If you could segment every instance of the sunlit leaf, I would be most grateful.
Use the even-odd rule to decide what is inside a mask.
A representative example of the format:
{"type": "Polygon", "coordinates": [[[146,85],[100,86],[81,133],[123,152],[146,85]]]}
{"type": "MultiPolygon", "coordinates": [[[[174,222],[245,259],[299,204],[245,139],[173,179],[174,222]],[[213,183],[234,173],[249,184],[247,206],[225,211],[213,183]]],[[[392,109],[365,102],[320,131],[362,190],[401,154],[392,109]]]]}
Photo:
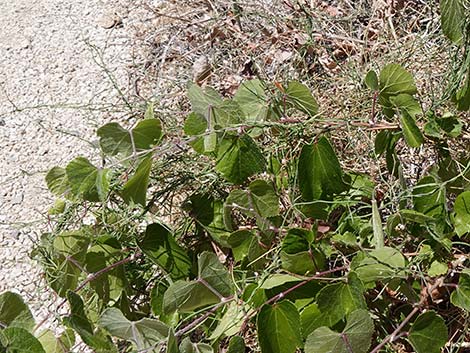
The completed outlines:
{"type": "Polygon", "coordinates": [[[458,195],[455,201],[454,206],[454,210],[455,214],[454,221],[455,231],[457,235],[461,236],[469,232],[470,232],[470,191],[466,191],[458,195]]]}
{"type": "Polygon", "coordinates": [[[29,332],[25,329],[20,327],[8,327],[0,331],[0,351],[6,353],[46,353],[43,347],[36,337],[35,337],[29,332]]]}
{"type": "Polygon", "coordinates": [[[452,304],[465,310],[470,312],[470,273],[468,270],[464,270],[460,275],[458,285],[455,291],[453,291],[451,295],[450,300],[452,304]]]}
{"type": "Polygon", "coordinates": [[[257,121],[261,121],[265,120],[267,114],[268,108],[267,96],[266,96],[264,87],[261,81],[257,79],[247,81],[243,82],[238,89],[233,99],[239,104],[244,113],[246,118],[248,122],[257,121]]]}
{"type": "Polygon", "coordinates": [[[293,104],[295,108],[311,116],[315,116],[318,112],[318,105],[309,88],[303,84],[297,81],[290,81],[285,92],[287,100],[293,104]]]}
{"type": "Polygon", "coordinates": [[[109,332],[113,336],[133,342],[138,350],[145,350],[154,347],[161,342],[167,337],[169,331],[169,327],[158,320],[154,319],[144,318],[138,321],[131,321],[126,318],[118,308],[107,308],[101,315],[98,322],[99,326],[109,332]]]}
{"type": "Polygon", "coordinates": [[[147,157],[140,163],[136,170],[134,174],[126,183],[123,187],[121,194],[126,203],[130,203],[131,202],[145,206],[147,190],[149,181],[150,173],[152,165],[152,157],[147,157]]]}

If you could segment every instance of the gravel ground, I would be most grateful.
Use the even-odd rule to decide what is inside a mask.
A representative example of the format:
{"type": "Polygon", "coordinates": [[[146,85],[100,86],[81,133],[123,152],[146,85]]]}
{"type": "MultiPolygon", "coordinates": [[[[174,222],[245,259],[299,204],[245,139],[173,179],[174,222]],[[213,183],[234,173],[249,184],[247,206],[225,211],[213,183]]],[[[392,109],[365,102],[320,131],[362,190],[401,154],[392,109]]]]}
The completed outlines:
{"type": "Polygon", "coordinates": [[[51,293],[44,291],[45,283],[41,277],[39,268],[29,259],[29,252],[45,223],[44,213],[54,200],[45,187],[44,175],[53,165],[61,165],[78,155],[90,155],[92,150],[88,141],[92,141],[95,129],[107,119],[117,118],[109,113],[112,106],[117,112],[124,107],[120,96],[103,67],[96,63],[96,59],[102,57],[109,71],[115,78],[115,83],[126,92],[128,84],[127,68],[130,61],[130,44],[125,18],[122,25],[113,27],[117,1],[79,0],[16,0],[12,1],[0,1],[0,220],[0,293],[9,290],[21,293],[29,304],[38,321],[54,312],[54,298],[51,293]]]}

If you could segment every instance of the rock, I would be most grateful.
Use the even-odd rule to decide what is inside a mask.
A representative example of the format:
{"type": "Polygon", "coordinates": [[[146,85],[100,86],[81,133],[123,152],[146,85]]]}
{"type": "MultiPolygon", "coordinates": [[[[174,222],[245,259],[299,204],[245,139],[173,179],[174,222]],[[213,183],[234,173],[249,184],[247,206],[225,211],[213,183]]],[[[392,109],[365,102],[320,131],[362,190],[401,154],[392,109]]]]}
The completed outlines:
{"type": "Polygon", "coordinates": [[[114,13],[115,14],[107,14],[103,15],[99,20],[98,18],[97,24],[101,27],[107,29],[109,29],[122,25],[122,20],[118,15],[114,13]]]}
{"type": "Polygon", "coordinates": [[[12,205],[21,204],[24,198],[23,192],[22,194],[21,192],[16,194],[15,194],[12,199],[11,202],[12,205]]]}

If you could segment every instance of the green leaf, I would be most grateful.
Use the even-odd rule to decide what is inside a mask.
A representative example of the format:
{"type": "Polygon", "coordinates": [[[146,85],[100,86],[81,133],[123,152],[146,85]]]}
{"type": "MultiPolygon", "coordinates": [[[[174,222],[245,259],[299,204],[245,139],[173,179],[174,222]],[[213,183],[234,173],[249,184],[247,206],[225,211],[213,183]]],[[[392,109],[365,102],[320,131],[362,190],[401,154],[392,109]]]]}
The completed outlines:
{"type": "Polygon", "coordinates": [[[422,113],[421,107],[419,103],[412,95],[408,94],[398,94],[398,95],[390,97],[390,100],[393,105],[399,109],[402,113],[405,112],[413,118],[422,113]]]}
{"type": "Polygon", "coordinates": [[[464,270],[460,275],[458,285],[456,290],[452,292],[450,299],[451,303],[454,305],[467,311],[470,311],[470,273],[468,270],[464,270]]]}
{"type": "Polygon", "coordinates": [[[300,319],[299,314],[294,304],[289,301],[285,300],[272,305],[264,305],[257,317],[257,329],[259,342],[262,353],[294,353],[296,349],[302,347],[302,338],[300,328],[300,319]]]}
{"type": "Polygon", "coordinates": [[[303,84],[297,81],[291,81],[288,85],[286,91],[286,97],[288,101],[292,103],[294,107],[312,117],[318,114],[318,105],[315,99],[312,95],[309,88],[303,84]]]}
{"type": "Polygon", "coordinates": [[[379,89],[379,84],[378,77],[375,71],[373,70],[369,70],[371,71],[368,71],[365,77],[364,83],[365,83],[367,87],[371,90],[376,91],[379,89]]]}
{"type": "Polygon", "coordinates": [[[79,295],[71,291],[67,291],[67,298],[69,302],[70,310],[71,314],[63,319],[65,325],[76,331],[87,345],[93,348],[95,353],[109,353],[118,352],[111,340],[100,331],[95,331],[93,325],[88,318],[85,312],[83,302],[79,295]]]}
{"type": "Polygon", "coordinates": [[[413,204],[415,210],[428,216],[439,218],[446,213],[446,189],[434,176],[425,176],[417,183],[412,192],[413,196],[413,204]]]}
{"type": "Polygon", "coordinates": [[[281,246],[281,262],[284,269],[290,272],[303,275],[319,271],[324,267],[326,259],[322,252],[311,245],[313,241],[314,237],[313,233],[304,229],[298,228],[291,228],[282,241],[281,246]]]}
{"type": "Polygon", "coordinates": [[[470,108],[470,69],[466,74],[467,76],[461,87],[456,91],[454,96],[452,97],[453,101],[457,104],[457,109],[460,111],[468,111],[470,108]]]}
{"type": "Polygon", "coordinates": [[[318,308],[318,304],[314,303],[305,308],[301,313],[301,321],[302,333],[305,338],[316,329],[328,323],[324,316],[318,308]]]}
{"type": "Polygon", "coordinates": [[[222,337],[230,337],[238,333],[241,328],[245,318],[246,311],[236,303],[232,302],[227,307],[225,312],[219,322],[217,326],[212,333],[208,338],[210,340],[214,340],[218,339],[222,337]]]}
{"type": "Polygon", "coordinates": [[[388,247],[384,247],[382,248],[373,250],[367,254],[359,254],[357,258],[354,259],[351,265],[352,269],[364,283],[367,283],[399,276],[402,272],[406,265],[405,257],[396,249],[388,247]]]}
{"type": "Polygon", "coordinates": [[[435,260],[431,263],[429,270],[428,268],[428,276],[433,277],[445,275],[448,271],[448,265],[445,263],[435,260]]]}
{"type": "Polygon", "coordinates": [[[384,235],[382,226],[382,222],[381,218],[377,204],[377,202],[374,198],[372,201],[372,222],[374,238],[374,247],[378,249],[384,247],[384,235]]]}
{"type": "MultiPolygon", "coordinates": [[[[113,238],[106,236],[97,239],[96,244],[89,248],[86,254],[86,270],[90,273],[95,273],[104,269],[114,264],[123,258],[123,253],[119,243],[113,238]],[[112,244],[112,242],[116,242],[118,244],[112,244]]],[[[110,270],[91,281],[89,285],[97,294],[102,302],[106,303],[111,300],[116,301],[121,297],[122,291],[126,289],[127,285],[126,275],[124,271],[124,266],[120,265],[110,270]]]]}
{"type": "Polygon", "coordinates": [[[144,119],[153,119],[155,118],[154,107],[154,103],[150,101],[147,102],[146,110],[144,114],[144,119]]]}
{"type": "Polygon", "coordinates": [[[330,327],[334,325],[356,309],[365,309],[367,308],[363,294],[364,288],[361,281],[357,277],[355,274],[351,274],[348,283],[336,283],[327,285],[319,291],[316,297],[316,302],[325,322],[330,327]]]}
{"type": "Polygon", "coordinates": [[[55,237],[53,243],[53,256],[50,260],[51,262],[46,269],[46,277],[49,281],[49,285],[57,292],[59,296],[64,297],[68,290],[74,290],[78,284],[78,279],[81,273],[81,269],[84,265],[86,252],[89,244],[89,238],[85,231],[79,230],[75,231],[64,232],[55,237]]]}
{"type": "Polygon", "coordinates": [[[83,197],[83,199],[94,202],[99,200],[104,201],[109,190],[109,171],[106,169],[98,169],[85,158],[83,157],[77,157],[66,166],[66,174],[69,181],[71,190],[74,195],[83,197]]]}
{"type": "Polygon", "coordinates": [[[239,336],[234,336],[230,339],[229,343],[227,353],[245,353],[246,349],[245,343],[243,337],[239,336]]]}
{"type": "Polygon", "coordinates": [[[19,327],[8,327],[0,331],[0,351],[7,353],[46,353],[43,348],[40,342],[30,333],[26,329],[19,327]]]}
{"type": "Polygon", "coordinates": [[[213,349],[210,345],[202,343],[192,343],[189,338],[190,337],[186,337],[181,343],[179,348],[180,352],[181,353],[214,353],[213,349]]]}
{"type": "Polygon", "coordinates": [[[188,143],[193,147],[196,152],[201,154],[205,153],[204,139],[201,135],[205,133],[208,125],[206,120],[203,115],[198,114],[194,112],[190,113],[185,121],[184,128],[184,133],[189,136],[197,136],[193,140],[188,143]]]}
{"type": "Polygon", "coordinates": [[[234,292],[234,287],[233,282],[229,273],[226,269],[220,262],[216,255],[213,253],[205,251],[199,256],[198,261],[198,279],[202,279],[208,285],[218,293],[224,297],[230,297],[234,292]]]}
{"type": "Polygon", "coordinates": [[[49,170],[45,178],[48,188],[53,194],[57,196],[61,196],[65,194],[70,191],[70,187],[68,179],[66,173],[66,169],[56,166],[49,170]]]}
{"type": "Polygon", "coordinates": [[[395,96],[401,94],[407,94],[412,95],[418,92],[414,82],[412,75],[401,66],[397,64],[388,64],[381,70],[380,75],[379,83],[380,93],[383,96],[395,96]]]}
{"type": "Polygon", "coordinates": [[[218,303],[224,298],[230,297],[234,291],[234,286],[229,273],[220,262],[214,253],[204,252],[198,257],[198,279],[189,282],[181,281],[175,282],[165,291],[163,301],[163,310],[165,314],[170,314],[177,310],[184,312],[190,312],[200,307],[212,304],[218,303]]]}
{"type": "Polygon", "coordinates": [[[278,286],[280,286],[286,283],[289,283],[302,281],[302,279],[291,275],[285,274],[272,274],[263,282],[260,288],[265,289],[269,289],[274,288],[278,286]]]}
{"type": "Polygon", "coordinates": [[[413,117],[406,112],[402,112],[400,116],[400,121],[402,128],[405,140],[409,146],[415,148],[420,146],[424,142],[424,138],[421,132],[417,126],[413,117]]]}
{"type": "Polygon", "coordinates": [[[168,337],[166,353],[180,353],[179,349],[178,348],[178,343],[174,334],[173,329],[170,328],[168,337]]]}
{"type": "Polygon", "coordinates": [[[348,316],[346,326],[341,333],[334,332],[327,327],[321,327],[317,329],[311,334],[307,338],[305,345],[305,353],[366,353],[368,352],[374,330],[374,324],[369,315],[368,311],[360,309],[354,311],[348,316]]]}
{"type": "Polygon", "coordinates": [[[109,332],[113,336],[126,340],[131,341],[136,345],[137,351],[146,350],[165,340],[169,332],[169,327],[158,320],[145,318],[138,321],[131,321],[126,318],[118,308],[107,308],[101,315],[98,322],[99,326],[109,332]]]}
{"type": "Polygon", "coordinates": [[[433,311],[428,311],[419,315],[411,327],[408,338],[416,353],[437,353],[441,352],[441,348],[446,344],[448,337],[447,328],[444,319],[433,311]]]}
{"type": "Polygon", "coordinates": [[[212,304],[220,303],[220,298],[203,284],[197,281],[185,282],[187,281],[176,281],[169,286],[169,288],[165,291],[163,301],[163,311],[166,315],[171,314],[177,310],[181,312],[191,312],[198,308],[212,304]]]}
{"type": "Polygon", "coordinates": [[[309,145],[304,145],[302,149],[298,165],[298,175],[300,188],[303,198],[307,201],[311,201],[320,199],[324,200],[330,198],[335,195],[347,190],[348,186],[343,180],[343,173],[337,157],[328,140],[322,136],[317,142],[309,145]]]}
{"type": "Polygon", "coordinates": [[[459,44],[463,38],[464,34],[466,19],[467,12],[465,6],[466,0],[440,0],[441,23],[441,27],[444,34],[454,43],[459,44]]]}
{"type": "Polygon", "coordinates": [[[450,137],[454,138],[458,137],[461,133],[462,131],[463,123],[457,118],[453,115],[449,113],[445,113],[442,117],[437,119],[437,123],[442,130],[450,137]]]}
{"type": "Polygon", "coordinates": [[[123,187],[121,195],[126,203],[128,204],[132,202],[135,204],[139,204],[145,207],[147,189],[148,187],[150,173],[152,165],[152,158],[149,156],[142,161],[137,168],[135,174],[127,181],[123,187]]]}
{"type": "Polygon", "coordinates": [[[97,134],[100,138],[100,147],[105,154],[113,156],[119,154],[123,154],[124,156],[128,156],[135,152],[149,149],[158,143],[162,136],[162,129],[160,119],[150,118],[141,121],[130,131],[121,127],[121,125],[115,122],[109,123],[101,127],[97,130],[97,134]]]}
{"type": "Polygon", "coordinates": [[[435,222],[435,219],[432,217],[417,211],[413,210],[405,209],[403,209],[399,211],[400,216],[406,221],[413,222],[420,224],[424,224],[430,222],[435,222]]]}
{"type": "Polygon", "coordinates": [[[267,96],[266,96],[264,87],[262,83],[259,79],[256,79],[243,82],[238,89],[233,99],[233,100],[237,102],[242,110],[248,122],[263,121],[266,119],[268,108],[267,96]]]}
{"type": "Polygon", "coordinates": [[[219,172],[229,181],[235,184],[241,184],[249,177],[255,174],[263,172],[266,167],[266,161],[258,146],[256,144],[252,139],[252,138],[245,134],[241,136],[224,138],[221,142],[219,148],[217,162],[215,169],[219,172]]]}
{"type": "Polygon", "coordinates": [[[124,155],[130,155],[133,150],[131,137],[129,131],[121,127],[120,123],[112,122],[102,126],[97,130],[97,134],[100,138],[100,146],[103,152],[108,155],[113,156],[121,153],[124,155]]]}
{"type": "Polygon", "coordinates": [[[248,190],[235,190],[230,193],[225,202],[226,206],[232,209],[236,209],[248,216],[253,217],[260,217],[267,218],[279,215],[279,200],[271,184],[263,180],[256,180],[249,184],[248,190]]]}
{"type": "Polygon", "coordinates": [[[147,226],[144,237],[138,243],[140,248],[149,259],[158,265],[175,280],[185,278],[189,275],[192,265],[191,261],[185,250],[178,245],[175,240],[169,229],[159,224],[155,223],[147,226]]]}
{"type": "Polygon", "coordinates": [[[132,130],[132,134],[135,147],[137,152],[150,149],[158,144],[158,143],[162,137],[162,128],[161,123],[159,119],[144,119],[137,124],[132,130]]]}
{"type": "Polygon", "coordinates": [[[62,353],[69,352],[75,343],[75,334],[72,329],[67,329],[57,338],[51,330],[46,330],[41,333],[38,337],[38,339],[46,353],[62,353]]]}
{"type": "Polygon", "coordinates": [[[35,323],[34,319],[28,307],[24,302],[21,296],[15,293],[7,291],[0,295],[0,327],[19,327],[30,331],[34,328],[35,323]]]}
{"type": "Polygon", "coordinates": [[[232,251],[234,257],[237,262],[241,261],[248,256],[249,252],[250,245],[255,236],[251,231],[245,230],[239,230],[230,234],[227,240],[227,242],[232,251]]]}
{"type": "Polygon", "coordinates": [[[208,87],[202,88],[195,84],[191,84],[188,91],[188,97],[191,103],[192,109],[194,112],[199,114],[203,116],[206,116],[210,107],[215,107],[221,104],[222,100],[219,95],[217,91],[212,88],[208,87]]]}
{"type": "Polygon", "coordinates": [[[454,210],[455,214],[454,221],[455,232],[456,232],[458,236],[461,236],[469,232],[470,232],[470,191],[466,191],[460,194],[459,194],[455,201],[454,206],[454,210]]]}

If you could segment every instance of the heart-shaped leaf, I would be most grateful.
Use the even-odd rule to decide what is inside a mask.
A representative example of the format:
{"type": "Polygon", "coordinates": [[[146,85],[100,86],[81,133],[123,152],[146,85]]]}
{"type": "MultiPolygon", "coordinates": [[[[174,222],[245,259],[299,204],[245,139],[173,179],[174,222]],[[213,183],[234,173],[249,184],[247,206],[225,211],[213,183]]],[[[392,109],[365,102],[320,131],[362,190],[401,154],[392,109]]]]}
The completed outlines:
{"type": "Polygon", "coordinates": [[[164,340],[168,335],[169,331],[169,327],[158,320],[145,318],[138,321],[131,321],[126,318],[118,308],[107,308],[101,315],[98,322],[99,326],[109,332],[113,336],[129,341],[133,342],[138,350],[148,350],[164,340]]]}
{"type": "Polygon", "coordinates": [[[327,199],[346,190],[348,186],[343,180],[343,173],[337,157],[328,140],[322,136],[318,141],[312,144],[303,146],[298,165],[298,175],[300,188],[303,198],[307,201],[312,201],[320,199],[327,199]]]}
{"type": "Polygon", "coordinates": [[[441,348],[446,344],[448,337],[447,328],[444,319],[433,311],[427,311],[417,317],[409,332],[408,338],[416,353],[437,353],[441,352],[441,348]]]}
{"type": "Polygon", "coordinates": [[[290,81],[285,92],[287,100],[292,103],[294,107],[310,116],[315,116],[318,112],[318,105],[309,88],[303,84],[297,81],[290,81]]]}
{"type": "Polygon", "coordinates": [[[218,152],[217,163],[215,169],[219,172],[229,181],[235,184],[242,184],[249,177],[255,174],[263,172],[266,166],[266,161],[258,146],[256,144],[251,137],[245,134],[241,136],[226,138],[221,141],[218,152]]]}
{"type": "Polygon", "coordinates": [[[358,309],[354,311],[348,316],[346,326],[341,333],[335,332],[326,327],[322,327],[318,328],[308,336],[305,345],[305,353],[367,353],[369,348],[374,330],[374,325],[367,310],[358,309]]]}
{"type": "Polygon", "coordinates": [[[147,190],[149,181],[150,173],[152,165],[152,161],[151,157],[147,157],[141,162],[137,168],[135,173],[126,183],[123,187],[121,194],[126,203],[131,203],[140,204],[141,206],[145,206],[147,190]]]}
{"type": "Polygon", "coordinates": [[[0,297],[0,327],[18,327],[23,328],[27,330],[32,330],[35,324],[32,314],[28,307],[24,302],[20,295],[9,291],[1,294],[0,297]]]}
{"type": "Polygon", "coordinates": [[[455,231],[457,235],[461,236],[469,232],[470,232],[470,191],[466,191],[459,194],[455,201],[454,206],[454,210],[455,214],[454,221],[455,231]]]}
{"type": "Polygon", "coordinates": [[[258,315],[257,322],[257,326],[258,338],[262,353],[293,353],[302,346],[302,338],[300,328],[300,317],[296,307],[289,301],[285,300],[272,305],[264,305],[258,315]]]}
{"type": "Polygon", "coordinates": [[[158,265],[175,280],[185,278],[188,276],[192,266],[191,260],[184,250],[178,245],[169,229],[159,224],[155,223],[147,226],[144,237],[142,239],[138,244],[144,254],[148,256],[152,261],[158,265]]]}

